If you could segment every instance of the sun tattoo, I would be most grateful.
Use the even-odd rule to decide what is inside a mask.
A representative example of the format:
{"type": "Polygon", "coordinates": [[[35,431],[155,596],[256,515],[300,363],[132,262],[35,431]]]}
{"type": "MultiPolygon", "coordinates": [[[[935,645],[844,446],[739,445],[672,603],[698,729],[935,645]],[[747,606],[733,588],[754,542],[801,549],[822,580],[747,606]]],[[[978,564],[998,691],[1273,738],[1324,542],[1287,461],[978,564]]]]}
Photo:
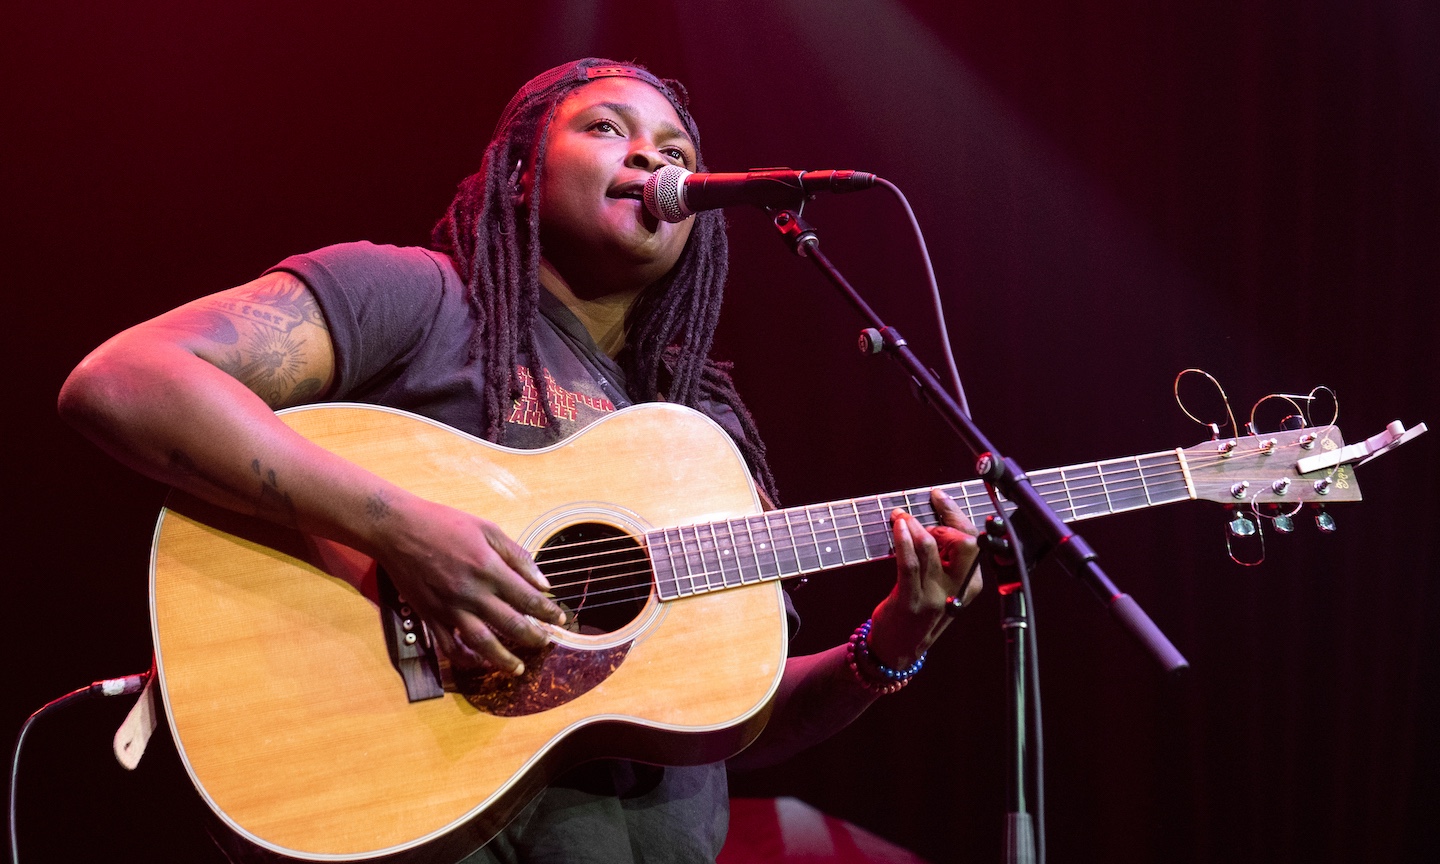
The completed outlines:
{"type": "Polygon", "coordinates": [[[232,374],[273,405],[293,396],[300,375],[305,368],[300,353],[305,340],[296,338],[289,333],[273,330],[254,330],[244,348],[245,362],[232,374]]]}

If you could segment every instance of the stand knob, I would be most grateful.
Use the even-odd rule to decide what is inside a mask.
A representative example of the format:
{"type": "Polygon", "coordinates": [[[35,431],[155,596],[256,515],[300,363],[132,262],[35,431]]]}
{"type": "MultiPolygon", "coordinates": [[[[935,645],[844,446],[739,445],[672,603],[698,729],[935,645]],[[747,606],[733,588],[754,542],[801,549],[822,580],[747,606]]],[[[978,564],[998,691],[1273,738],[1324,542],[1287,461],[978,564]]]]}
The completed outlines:
{"type": "Polygon", "coordinates": [[[884,342],[882,334],[876,328],[866,328],[861,331],[858,341],[858,346],[862,354],[878,354],[884,349],[884,342]]]}

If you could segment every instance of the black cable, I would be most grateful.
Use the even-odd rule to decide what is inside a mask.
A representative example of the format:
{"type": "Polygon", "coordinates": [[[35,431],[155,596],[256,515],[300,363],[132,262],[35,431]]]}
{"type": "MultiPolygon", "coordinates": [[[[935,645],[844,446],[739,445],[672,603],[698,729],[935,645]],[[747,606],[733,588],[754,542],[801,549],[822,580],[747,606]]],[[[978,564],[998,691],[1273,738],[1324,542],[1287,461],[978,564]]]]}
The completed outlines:
{"type": "MultiPolygon", "coordinates": [[[[1037,864],[1045,864],[1045,818],[1043,729],[1039,679],[1035,605],[1023,548],[1016,529],[1008,532],[1021,581],[1021,589],[1027,609],[1026,614],[1027,672],[1033,714],[1034,768],[1033,774],[1035,807],[1034,817],[1037,864]]],[[[901,190],[891,182],[877,177],[876,182],[886,187],[898,198],[903,207],[919,249],[928,284],[941,338],[941,347],[954,390],[962,411],[969,418],[971,414],[952,351],[935,273],[921,229],[908,201],[901,190]]],[[[989,493],[996,513],[1004,514],[994,488],[987,483],[986,488],[989,493]]]]}
{"type": "MultiPolygon", "coordinates": [[[[1044,751],[1036,632],[1033,595],[1023,549],[1016,530],[1009,532],[1021,582],[1021,589],[1027,609],[1026,643],[1028,656],[1026,660],[1033,717],[1035,810],[1034,818],[1037,864],[1045,864],[1044,751]]],[[[937,280],[925,240],[917,219],[904,193],[892,182],[876,176],[875,182],[887,188],[901,203],[918,246],[937,321],[943,355],[960,412],[967,418],[971,418],[971,412],[953,355],[937,280]]],[[[986,484],[995,512],[1003,517],[1004,513],[993,485],[986,484]]],[[[855,291],[844,286],[853,296],[855,291]]],[[[816,242],[812,235],[811,246],[816,242]]]]}
{"type": "MultiPolygon", "coordinates": [[[[1025,634],[1027,653],[1026,662],[1032,710],[1033,763],[1035,848],[1037,864],[1046,864],[1045,824],[1044,755],[1042,712],[1038,666],[1037,618],[1030,581],[1030,574],[1018,528],[1012,521],[1007,536],[1021,582],[1021,589],[1025,604],[1025,634]]],[[[986,488],[997,514],[1004,514],[998,496],[993,486],[987,483],[986,488]]]]}
{"type": "Polygon", "coordinates": [[[954,357],[934,268],[922,230],[908,200],[899,187],[884,178],[876,177],[876,182],[889,190],[898,200],[904,211],[916,242],[924,269],[939,333],[941,350],[956,398],[965,416],[970,418],[970,408],[954,357]]]}
{"type": "Polygon", "coordinates": [[[18,845],[17,810],[18,769],[20,753],[26,736],[32,724],[46,712],[94,696],[113,696],[133,694],[141,691],[151,675],[147,672],[118,678],[97,681],[51,701],[30,715],[22,725],[13,750],[10,774],[10,793],[8,814],[10,847],[12,864],[19,864],[18,845]]]}

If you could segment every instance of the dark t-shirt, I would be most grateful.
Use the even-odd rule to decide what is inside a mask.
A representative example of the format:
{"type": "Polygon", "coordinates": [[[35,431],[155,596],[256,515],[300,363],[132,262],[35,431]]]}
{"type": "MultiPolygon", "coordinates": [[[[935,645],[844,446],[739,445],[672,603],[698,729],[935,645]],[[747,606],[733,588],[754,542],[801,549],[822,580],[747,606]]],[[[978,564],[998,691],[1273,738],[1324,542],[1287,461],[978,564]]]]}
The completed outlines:
{"type": "MultiPolygon", "coordinates": [[[[275,269],[294,273],[314,292],[329,325],[336,358],[334,400],[372,403],[408,410],[482,437],[487,424],[481,412],[484,379],[481,364],[467,362],[475,321],[462,280],[447,256],[426,249],[379,246],[362,242],[334,246],[284,260],[275,269]]],[[[669,769],[609,759],[585,764],[563,776],[530,804],[499,837],[464,862],[710,862],[719,853],[728,823],[728,794],[724,764],[669,769]]],[[[510,408],[499,444],[529,449],[551,445],[629,403],[622,368],[596,347],[585,328],[565,306],[543,291],[535,335],[538,368],[546,377],[554,424],[545,417],[528,369],[519,369],[523,392],[510,408]]],[[[701,407],[737,439],[744,433],[729,406],[708,404],[701,407]]]]}
{"type": "MultiPolygon", "coordinates": [[[[483,438],[486,424],[481,414],[484,374],[481,364],[467,362],[475,321],[463,283],[448,256],[427,249],[383,246],[359,242],[337,245],[287,259],[272,269],[293,272],[313,290],[330,326],[336,361],[336,382],[330,399],[378,404],[414,412],[483,438]]],[[[542,289],[535,338],[540,370],[548,376],[549,402],[557,424],[551,429],[538,400],[538,390],[527,367],[517,369],[524,391],[508,415],[499,444],[522,449],[540,448],[564,439],[608,413],[630,405],[624,372],[616,362],[598,349],[580,321],[564,305],[542,289]]],[[[719,403],[704,403],[699,407],[737,440],[744,434],[731,408],[719,403]]]]}

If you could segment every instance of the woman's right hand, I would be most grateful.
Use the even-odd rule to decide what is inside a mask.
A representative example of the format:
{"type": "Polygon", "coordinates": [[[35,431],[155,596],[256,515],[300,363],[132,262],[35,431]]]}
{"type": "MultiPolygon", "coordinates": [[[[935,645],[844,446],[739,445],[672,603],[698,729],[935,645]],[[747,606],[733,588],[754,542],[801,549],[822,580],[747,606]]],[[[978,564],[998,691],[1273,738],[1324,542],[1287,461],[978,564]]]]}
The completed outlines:
{"type": "Polygon", "coordinates": [[[544,647],[550,635],[537,621],[563,626],[566,617],[560,606],[547,596],[551,587],[529,553],[492,522],[458,510],[413,496],[393,505],[387,504],[375,553],[406,602],[428,623],[443,652],[460,668],[490,668],[517,675],[525,670],[519,655],[544,647]]]}

